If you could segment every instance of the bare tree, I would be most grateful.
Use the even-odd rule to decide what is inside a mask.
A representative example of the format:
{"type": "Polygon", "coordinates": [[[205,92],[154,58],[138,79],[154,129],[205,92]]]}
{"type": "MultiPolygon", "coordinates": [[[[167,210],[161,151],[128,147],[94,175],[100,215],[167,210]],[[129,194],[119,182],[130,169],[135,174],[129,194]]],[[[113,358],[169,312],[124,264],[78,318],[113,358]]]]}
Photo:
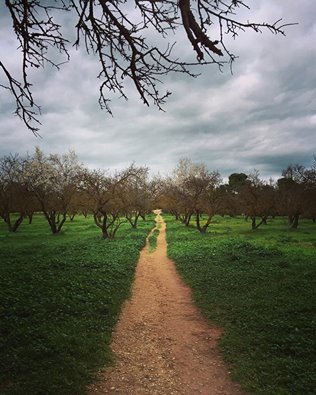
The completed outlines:
{"type": "Polygon", "coordinates": [[[219,187],[221,180],[220,174],[216,171],[209,171],[204,163],[193,163],[190,159],[184,158],[179,161],[171,177],[166,184],[165,195],[163,202],[176,217],[180,219],[187,227],[190,223],[192,216],[195,216],[196,226],[200,233],[205,233],[209,226],[214,215],[220,211],[221,198],[222,194],[219,187]],[[202,224],[201,218],[203,214],[207,216],[202,224]]]}
{"type": "Polygon", "coordinates": [[[137,227],[138,219],[141,217],[145,218],[145,215],[153,209],[152,202],[152,196],[148,177],[148,173],[149,169],[146,167],[139,167],[135,173],[124,182],[124,189],[122,192],[122,197],[124,205],[125,216],[127,220],[134,229],[137,227]]]}
{"type": "Polygon", "coordinates": [[[24,180],[24,170],[25,160],[17,155],[9,155],[0,159],[0,215],[5,221],[10,232],[16,232],[26,216],[30,212],[32,201],[32,197],[25,187],[24,180]]]}
{"type": "Polygon", "coordinates": [[[271,23],[258,23],[238,20],[237,13],[239,8],[250,8],[245,0],[216,1],[212,0],[195,1],[185,0],[49,0],[6,0],[5,5],[9,12],[22,56],[22,78],[15,77],[0,58],[0,67],[7,82],[1,86],[9,90],[16,100],[16,113],[33,133],[37,134],[39,127],[39,116],[40,108],[34,100],[29,79],[29,68],[39,68],[48,63],[59,69],[61,63],[69,60],[69,49],[72,44],[77,48],[83,46],[88,54],[92,54],[98,59],[100,66],[99,78],[101,79],[99,105],[111,113],[108,92],[113,92],[126,99],[124,80],[131,80],[142,101],[148,106],[151,102],[160,108],[171,93],[168,91],[161,93],[158,87],[161,77],[172,72],[183,73],[193,76],[192,66],[214,64],[222,67],[224,63],[232,63],[235,57],[226,46],[225,36],[237,37],[240,31],[251,30],[258,32],[268,30],[275,34],[284,34],[284,28],[290,24],[283,24],[281,19],[271,23]],[[192,49],[197,59],[189,60],[179,57],[174,51],[174,35],[178,31],[182,38],[192,49]],[[75,26],[76,38],[73,42],[62,34],[63,23],[75,26]],[[52,48],[63,55],[62,60],[56,60],[56,56],[52,48]],[[65,23],[65,15],[69,18],[65,23]]]}
{"type": "Polygon", "coordinates": [[[289,223],[290,227],[296,229],[299,223],[299,218],[303,215],[314,218],[316,217],[316,204],[315,200],[316,192],[316,173],[315,158],[314,162],[310,169],[298,164],[294,165],[290,165],[284,170],[281,172],[283,177],[278,180],[278,197],[279,209],[282,214],[288,216],[289,223]]]}
{"type": "Polygon", "coordinates": [[[81,188],[88,194],[90,198],[88,201],[90,211],[92,211],[95,223],[101,230],[103,239],[110,239],[114,238],[117,231],[122,223],[126,222],[125,213],[126,215],[125,200],[124,196],[126,189],[126,185],[130,178],[134,178],[143,173],[143,168],[138,168],[133,165],[124,170],[113,175],[110,174],[103,170],[91,170],[85,169],[81,175],[81,188]]]}
{"type": "Polygon", "coordinates": [[[251,218],[251,226],[252,230],[258,229],[261,225],[266,224],[268,216],[275,211],[274,205],[275,205],[275,192],[273,187],[260,178],[259,171],[254,169],[243,181],[238,187],[238,199],[240,202],[240,206],[246,216],[251,218]],[[260,220],[257,222],[258,216],[260,220]]]}
{"type": "Polygon", "coordinates": [[[176,185],[171,177],[166,177],[168,178],[164,179],[161,185],[161,192],[157,200],[158,206],[159,207],[175,216],[176,220],[179,220],[181,217],[181,204],[182,202],[181,197],[181,193],[178,186],[176,185]]]}
{"type": "Polygon", "coordinates": [[[37,200],[53,234],[58,235],[60,232],[66,220],[67,212],[77,188],[78,176],[81,170],[82,166],[78,161],[76,154],[73,151],[63,155],[51,154],[46,156],[38,147],[33,156],[27,160],[25,178],[28,190],[31,191],[37,200]]]}

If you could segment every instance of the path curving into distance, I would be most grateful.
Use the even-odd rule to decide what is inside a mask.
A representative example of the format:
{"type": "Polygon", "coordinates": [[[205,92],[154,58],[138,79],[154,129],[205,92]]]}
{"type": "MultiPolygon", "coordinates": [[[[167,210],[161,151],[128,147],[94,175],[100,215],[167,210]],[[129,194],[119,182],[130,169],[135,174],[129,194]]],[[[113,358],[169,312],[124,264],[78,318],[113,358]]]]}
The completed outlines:
{"type": "Polygon", "coordinates": [[[176,271],[174,264],[167,256],[167,245],[165,236],[166,228],[165,222],[157,209],[156,223],[160,230],[157,242],[157,249],[151,254],[148,249],[148,245],[142,250],[136,270],[135,281],[133,285],[131,298],[125,302],[112,339],[111,347],[115,357],[115,365],[107,368],[100,373],[100,381],[90,387],[90,394],[150,395],[170,395],[174,394],[193,395],[199,394],[208,395],[239,395],[243,394],[238,385],[233,383],[216,347],[220,331],[209,324],[203,317],[193,303],[190,290],[182,281],[176,271]]]}

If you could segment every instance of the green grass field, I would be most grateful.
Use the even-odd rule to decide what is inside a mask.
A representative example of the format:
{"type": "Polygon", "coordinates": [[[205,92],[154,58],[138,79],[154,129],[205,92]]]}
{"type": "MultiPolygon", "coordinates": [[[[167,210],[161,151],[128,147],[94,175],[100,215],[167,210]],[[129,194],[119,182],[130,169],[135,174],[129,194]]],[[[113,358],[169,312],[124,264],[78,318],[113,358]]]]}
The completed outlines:
{"type": "Polygon", "coordinates": [[[144,246],[147,234],[154,225],[154,216],[149,216],[147,222],[139,221],[138,230],[132,230],[129,225],[122,225],[113,241],[102,240],[99,230],[94,224],[92,218],[75,217],[73,222],[67,222],[61,235],[53,237],[43,216],[37,215],[31,226],[24,222],[16,234],[8,233],[4,223],[0,220],[0,350],[0,394],[5,395],[25,395],[48,394],[57,395],[85,393],[86,386],[94,380],[97,370],[111,361],[111,354],[108,348],[112,329],[117,319],[122,302],[128,297],[140,248],[144,246]]]}
{"type": "Polygon", "coordinates": [[[184,280],[192,289],[197,304],[206,316],[225,331],[220,343],[224,358],[230,366],[233,378],[239,381],[244,389],[251,394],[264,395],[315,395],[316,381],[316,335],[316,224],[306,220],[302,221],[298,230],[289,230],[285,218],[269,220],[268,224],[255,231],[250,231],[250,223],[241,218],[227,218],[215,217],[206,235],[201,235],[192,226],[188,227],[166,215],[167,227],[168,254],[176,263],[177,268],[184,280]]]}

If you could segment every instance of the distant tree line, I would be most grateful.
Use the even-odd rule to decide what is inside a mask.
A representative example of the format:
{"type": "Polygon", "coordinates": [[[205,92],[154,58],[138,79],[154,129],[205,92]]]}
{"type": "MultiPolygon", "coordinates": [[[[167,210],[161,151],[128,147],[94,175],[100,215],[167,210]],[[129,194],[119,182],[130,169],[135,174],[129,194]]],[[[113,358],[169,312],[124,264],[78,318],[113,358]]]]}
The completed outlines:
{"type": "Polygon", "coordinates": [[[287,216],[290,227],[297,228],[301,215],[316,222],[316,157],[314,161],[310,169],[300,165],[289,165],[282,173],[282,177],[275,182],[271,180],[267,181],[259,178],[259,172],[255,170],[249,174],[241,173],[234,173],[229,176],[228,184],[224,184],[218,171],[211,171],[202,163],[193,163],[187,159],[180,160],[172,175],[164,181],[164,192],[160,201],[161,207],[172,214],[187,226],[193,218],[200,233],[205,233],[215,214],[233,216],[244,215],[246,219],[251,218],[251,226],[253,230],[266,223],[268,216],[287,216]]]}
{"type": "Polygon", "coordinates": [[[103,239],[113,238],[122,223],[127,222],[132,228],[136,228],[140,218],[144,219],[153,209],[159,207],[172,214],[187,226],[194,220],[196,227],[200,233],[205,233],[216,214],[233,216],[242,215],[251,220],[251,226],[254,230],[266,222],[269,216],[287,216],[290,227],[297,228],[302,216],[316,221],[316,158],[310,168],[299,165],[290,165],[282,173],[282,177],[275,182],[260,179],[258,171],[254,171],[249,174],[241,173],[234,173],[229,176],[228,183],[224,184],[218,171],[211,171],[202,163],[194,163],[188,159],[181,159],[169,177],[149,177],[149,168],[139,167],[133,164],[123,170],[112,173],[102,169],[92,170],[80,163],[74,151],[62,155],[52,154],[46,155],[37,147],[34,154],[23,157],[16,155],[10,155],[0,158],[0,216],[5,222],[9,232],[16,232],[23,221],[27,220],[31,225],[34,212],[42,212],[53,234],[59,235],[67,218],[72,221],[76,214],[92,215],[96,226],[100,228],[103,239]]]}

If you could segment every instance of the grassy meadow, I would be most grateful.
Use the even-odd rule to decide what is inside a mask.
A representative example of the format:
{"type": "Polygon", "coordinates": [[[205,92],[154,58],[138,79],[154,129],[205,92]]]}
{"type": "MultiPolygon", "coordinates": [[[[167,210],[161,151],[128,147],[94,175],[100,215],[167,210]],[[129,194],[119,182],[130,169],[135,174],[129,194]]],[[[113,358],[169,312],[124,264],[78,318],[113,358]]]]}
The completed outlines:
{"type": "Polygon", "coordinates": [[[60,236],[55,236],[51,234],[46,220],[40,215],[36,215],[31,226],[24,222],[16,234],[8,233],[4,222],[0,221],[0,369],[0,395],[28,395],[45,394],[60,395],[85,393],[86,386],[94,380],[96,371],[112,360],[109,345],[112,329],[117,319],[122,303],[129,295],[139,251],[144,245],[147,234],[154,225],[154,216],[149,216],[147,221],[139,221],[138,229],[134,230],[127,224],[122,225],[114,240],[102,240],[99,229],[93,224],[93,219],[76,216],[73,222],[67,221],[60,236]]]}
{"type": "Polygon", "coordinates": [[[297,230],[289,230],[285,218],[268,219],[268,224],[254,231],[250,230],[250,223],[241,218],[224,218],[216,216],[207,233],[202,235],[192,226],[187,227],[170,216],[164,215],[167,225],[168,254],[176,263],[177,269],[186,283],[192,288],[195,301],[206,317],[223,329],[224,333],[220,341],[220,347],[224,358],[229,365],[232,377],[240,382],[242,386],[249,394],[264,395],[315,395],[316,381],[316,335],[316,225],[312,221],[302,220],[297,230]]]}
{"type": "MultiPolygon", "coordinates": [[[[120,228],[114,240],[102,240],[99,229],[93,224],[93,219],[76,216],[73,222],[68,220],[59,236],[52,235],[44,217],[36,214],[32,226],[24,222],[16,234],[8,232],[2,220],[0,224],[0,391],[1,395],[84,394],[88,385],[95,380],[97,370],[112,361],[109,345],[112,330],[118,316],[122,302],[129,296],[139,251],[144,246],[146,237],[155,224],[153,215],[146,221],[140,221],[138,229],[134,230],[126,223],[120,228]]],[[[316,387],[315,377],[316,321],[315,315],[316,263],[316,224],[304,219],[297,230],[290,230],[284,218],[269,219],[268,224],[252,232],[249,223],[242,218],[215,217],[206,235],[200,235],[193,226],[186,227],[168,215],[164,215],[167,225],[168,254],[176,263],[178,271],[185,281],[192,288],[195,300],[206,316],[224,330],[220,345],[224,358],[229,365],[232,376],[251,395],[313,395],[316,387]]],[[[156,248],[158,229],[149,238],[150,252],[156,248]]]]}

